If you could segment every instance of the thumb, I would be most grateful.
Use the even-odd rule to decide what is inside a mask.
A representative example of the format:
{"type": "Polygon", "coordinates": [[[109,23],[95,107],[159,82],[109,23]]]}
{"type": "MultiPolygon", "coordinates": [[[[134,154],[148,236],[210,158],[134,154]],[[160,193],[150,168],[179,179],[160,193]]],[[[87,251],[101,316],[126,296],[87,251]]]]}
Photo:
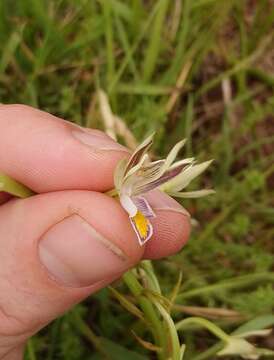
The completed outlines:
{"type": "Polygon", "coordinates": [[[17,355],[27,338],[72,306],[95,291],[105,286],[139,261],[143,254],[143,250],[136,241],[134,232],[131,228],[126,214],[115,200],[101,193],[85,191],[62,191],[38,195],[24,200],[14,199],[0,207],[0,359],[11,351],[16,351],[15,359],[21,359],[17,355]]]}

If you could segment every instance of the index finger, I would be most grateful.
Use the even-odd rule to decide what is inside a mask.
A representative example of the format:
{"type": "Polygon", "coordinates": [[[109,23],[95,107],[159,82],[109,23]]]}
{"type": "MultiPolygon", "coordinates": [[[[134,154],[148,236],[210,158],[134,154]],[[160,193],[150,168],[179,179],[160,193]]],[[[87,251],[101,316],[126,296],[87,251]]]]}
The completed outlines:
{"type": "Polygon", "coordinates": [[[46,192],[73,189],[78,189],[100,191],[105,191],[113,187],[113,171],[118,161],[128,155],[128,150],[114,141],[105,134],[97,130],[84,129],[45,112],[23,105],[2,105],[0,109],[0,122],[1,126],[0,137],[0,171],[10,176],[37,192],[46,192]]]}

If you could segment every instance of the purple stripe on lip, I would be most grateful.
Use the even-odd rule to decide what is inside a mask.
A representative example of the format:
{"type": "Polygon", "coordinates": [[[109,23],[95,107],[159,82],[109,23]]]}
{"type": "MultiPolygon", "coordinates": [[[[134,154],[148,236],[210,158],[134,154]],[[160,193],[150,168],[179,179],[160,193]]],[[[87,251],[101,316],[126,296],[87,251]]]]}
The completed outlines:
{"type": "Polygon", "coordinates": [[[132,200],[140,212],[147,218],[152,218],[156,217],[156,216],[148,202],[145,198],[139,196],[137,197],[133,197],[132,200]]]}

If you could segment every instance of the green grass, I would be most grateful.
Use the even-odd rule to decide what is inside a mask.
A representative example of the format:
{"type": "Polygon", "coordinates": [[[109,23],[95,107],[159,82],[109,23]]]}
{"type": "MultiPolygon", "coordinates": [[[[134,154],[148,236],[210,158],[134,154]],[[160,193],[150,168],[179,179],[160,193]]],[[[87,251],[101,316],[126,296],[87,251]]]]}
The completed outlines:
{"type": "MultiPolygon", "coordinates": [[[[237,310],[242,316],[236,319],[219,316],[214,321],[229,333],[248,320],[272,312],[274,304],[273,276],[274,254],[273,236],[274,214],[273,208],[274,92],[273,32],[274,9],[267,0],[257,1],[251,6],[249,1],[228,0],[161,0],[153,1],[131,0],[78,0],[31,0],[17,1],[1,0],[0,8],[0,102],[5,103],[23,103],[32,105],[79,124],[104,129],[95,99],[97,88],[103,88],[108,94],[113,111],[123,119],[139,142],[152,131],[156,131],[155,155],[164,155],[177,140],[188,136],[187,155],[198,155],[199,160],[215,159],[215,163],[197,186],[206,185],[214,187],[217,191],[216,195],[203,199],[183,202],[195,220],[190,242],[180,254],[154,263],[163,294],[168,295],[176,284],[179,270],[183,271],[183,279],[175,302],[186,306],[237,310]]],[[[27,349],[26,360],[45,359],[103,359],[102,349],[110,349],[113,359],[155,359],[128,331],[129,326],[142,338],[152,341],[144,326],[132,315],[122,308],[107,288],[80,305],[33,338],[27,349]]],[[[182,340],[186,345],[185,359],[214,359],[215,350],[206,350],[218,341],[202,328],[190,326],[184,330],[182,340]]],[[[174,319],[179,320],[188,315],[181,311],[174,310],[174,319]]],[[[115,286],[124,296],[128,292],[122,283],[115,286]]]]}

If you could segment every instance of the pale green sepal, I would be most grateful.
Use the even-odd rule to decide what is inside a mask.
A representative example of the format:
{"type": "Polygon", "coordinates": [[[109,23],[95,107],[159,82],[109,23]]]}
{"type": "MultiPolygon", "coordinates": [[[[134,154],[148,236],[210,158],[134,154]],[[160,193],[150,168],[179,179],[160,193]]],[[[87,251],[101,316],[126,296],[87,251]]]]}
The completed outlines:
{"type": "Polygon", "coordinates": [[[179,141],[171,150],[167,156],[166,159],[164,167],[164,171],[168,169],[175,160],[179,151],[180,151],[185,144],[186,143],[186,139],[182,139],[184,140],[179,141]]]}
{"type": "Polygon", "coordinates": [[[185,169],[178,175],[174,178],[167,182],[163,188],[161,189],[167,192],[178,192],[188,186],[191,181],[205,171],[212,162],[214,160],[210,160],[196,165],[191,165],[185,169]]]}
{"type": "Polygon", "coordinates": [[[122,184],[125,173],[126,168],[128,160],[124,158],[119,161],[115,169],[114,174],[114,184],[116,189],[119,190],[121,189],[122,184]]]}
{"type": "Polygon", "coordinates": [[[211,194],[215,194],[216,193],[215,190],[211,189],[202,189],[204,190],[200,190],[188,192],[166,192],[171,196],[177,198],[197,198],[207,196],[211,194]]]}
{"type": "Polygon", "coordinates": [[[193,156],[192,158],[188,158],[177,161],[173,163],[170,167],[170,169],[183,165],[188,165],[192,164],[193,166],[195,159],[193,156]]]}

